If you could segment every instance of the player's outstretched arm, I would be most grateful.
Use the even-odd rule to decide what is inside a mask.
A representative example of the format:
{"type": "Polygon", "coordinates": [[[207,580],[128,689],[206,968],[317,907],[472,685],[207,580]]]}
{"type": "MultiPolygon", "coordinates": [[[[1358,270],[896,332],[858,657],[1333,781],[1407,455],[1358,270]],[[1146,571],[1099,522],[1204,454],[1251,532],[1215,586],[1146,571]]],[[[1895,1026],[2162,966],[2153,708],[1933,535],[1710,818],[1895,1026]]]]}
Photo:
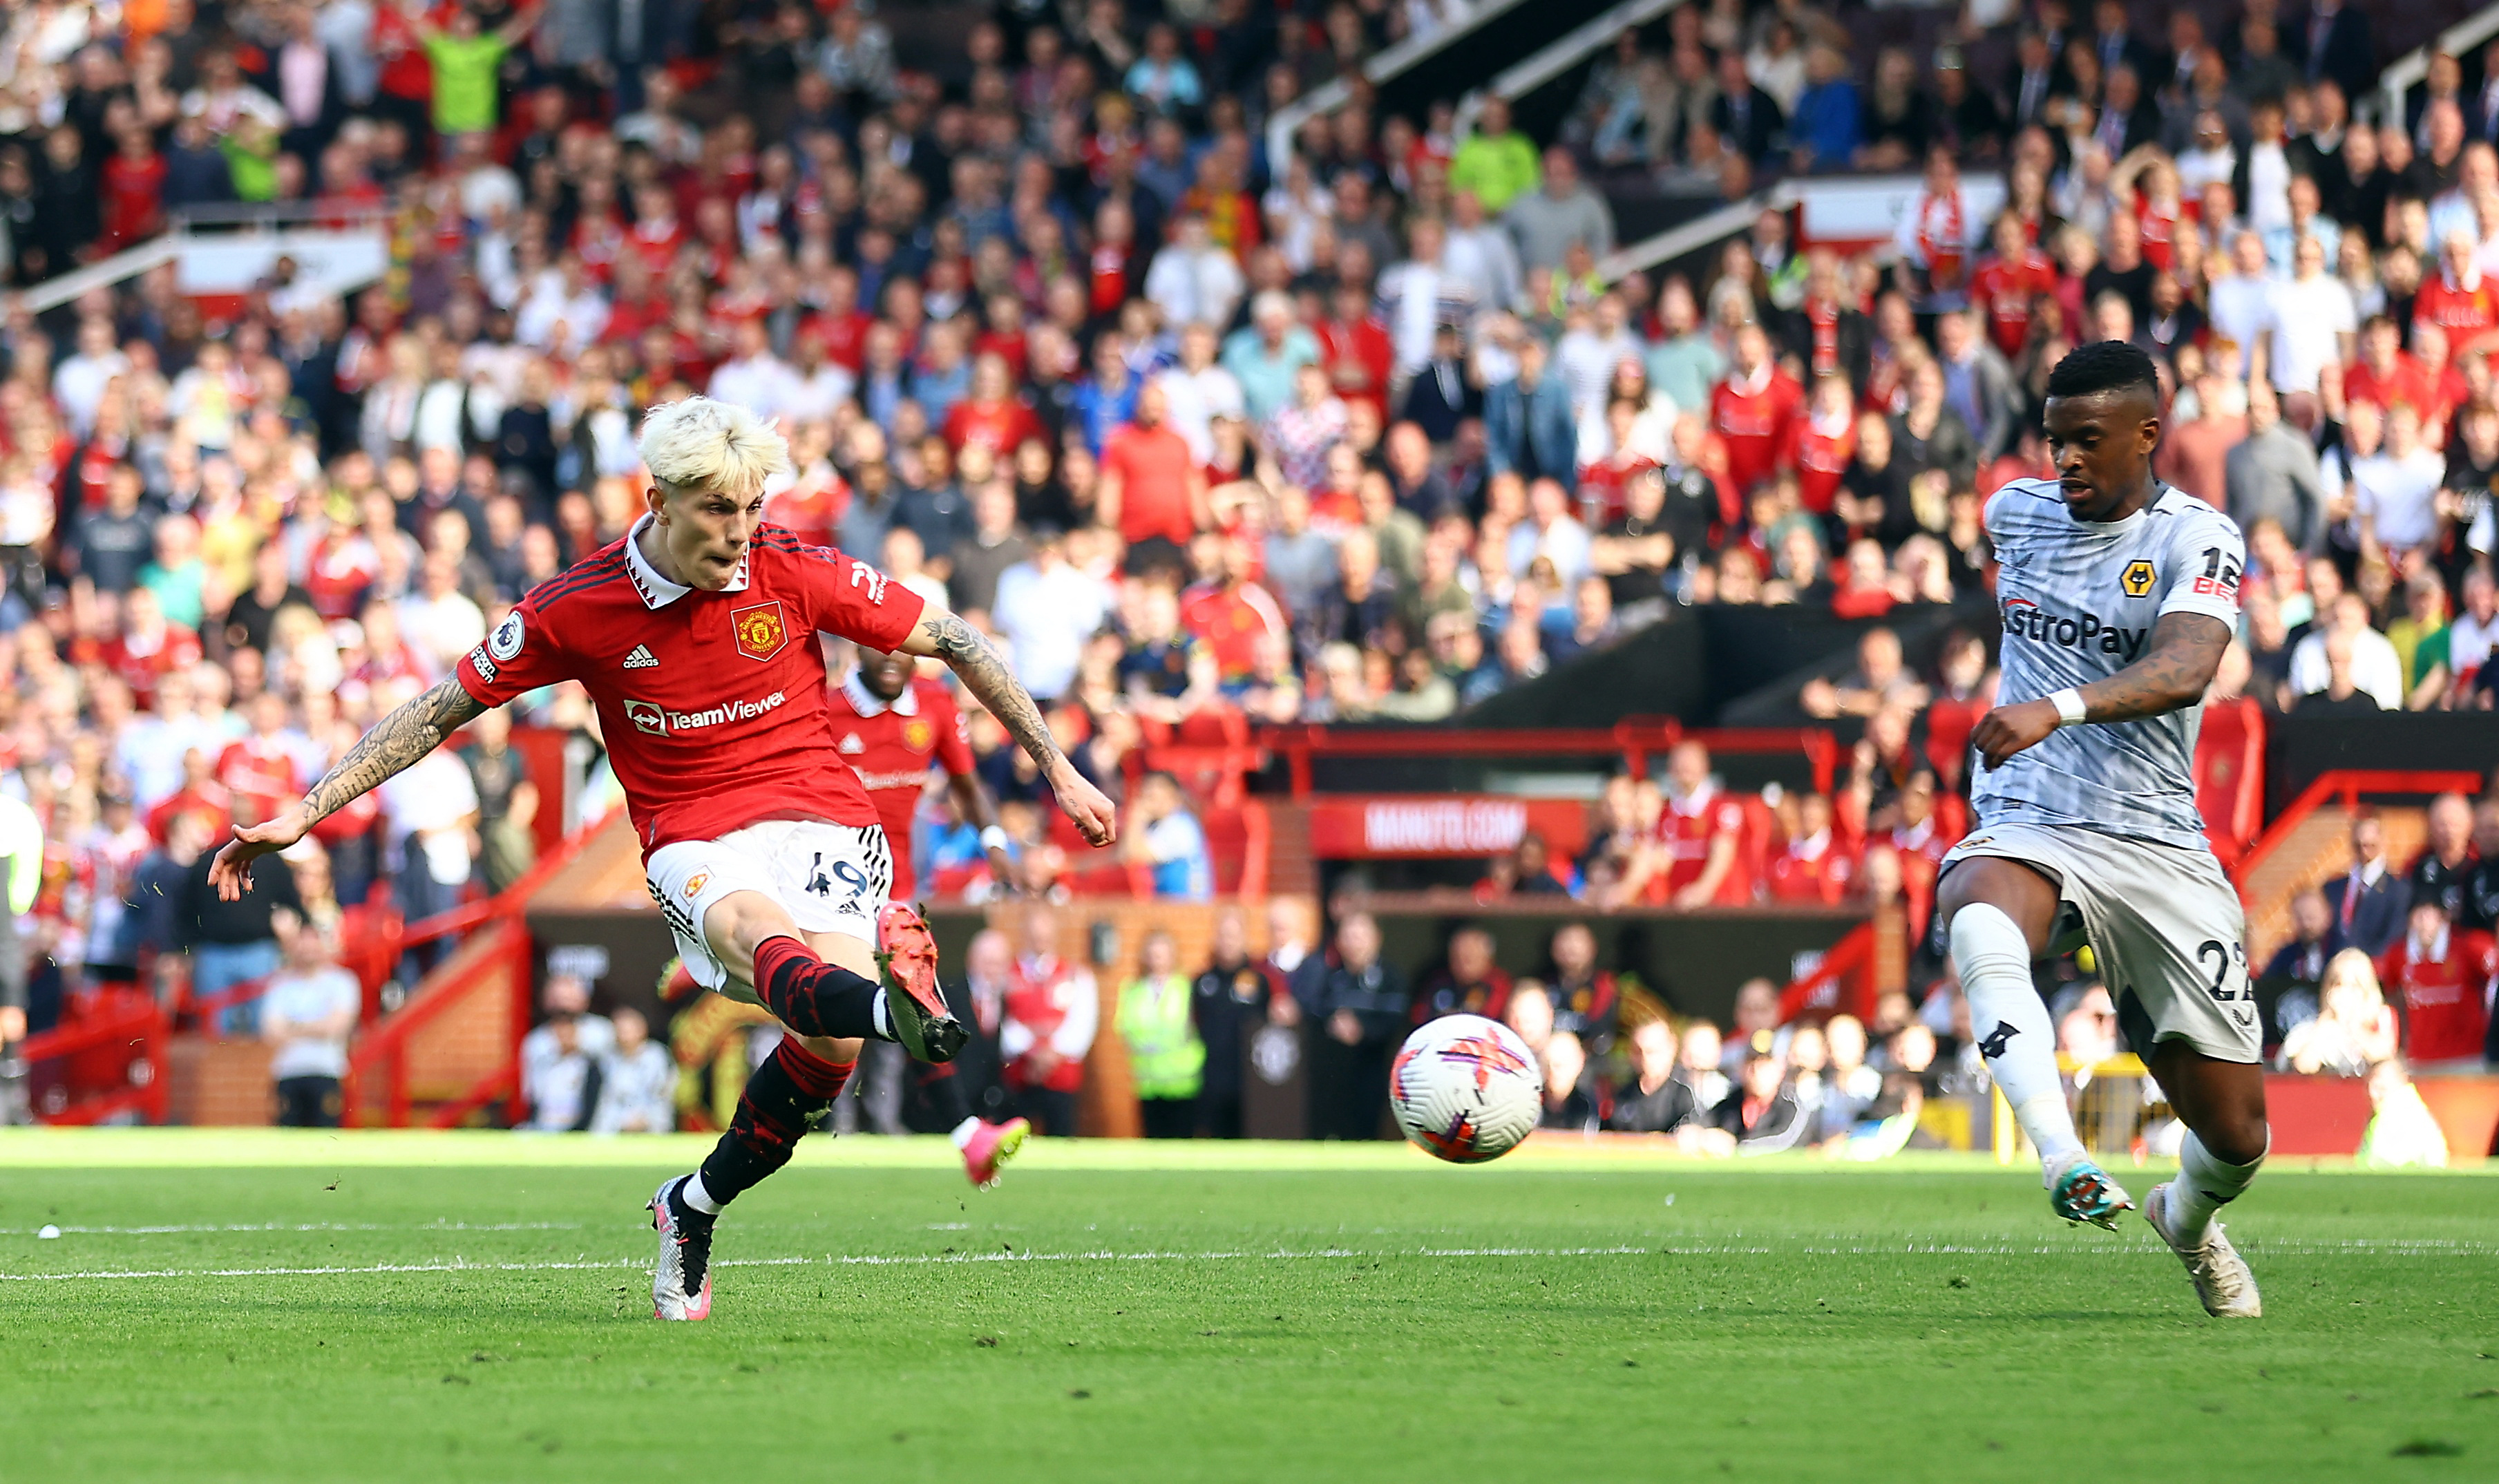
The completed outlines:
{"type": "MultiPolygon", "coordinates": [[[[2087,723],[2116,723],[2161,715],[2195,703],[2206,692],[2233,636],[2229,624],[2206,614],[2177,610],[2157,620],[2145,656],[2117,673],[2079,688],[2087,723]]],[[[2061,717],[2053,699],[2039,698],[1995,707],[1973,730],[1971,740],[1988,768],[1995,768],[2019,752],[2036,744],[2058,728],[2061,717]]]]}
{"type": "Polygon", "coordinates": [[[1057,746],[1034,701],[997,653],[978,631],[950,610],[926,612],[900,647],[904,653],[942,659],[1034,761],[1055,793],[1057,802],[1088,843],[1099,848],[1117,839],[1117,811],[1108,799],[1082,776],[1057,746]]]}
{"type": "Polygon", "coordinates": [[[250,863],[258,856],[286,849],[302,838],[313,825],[427,755],[457,729],[486,710],[454,676],[383,717],[303,798],[260,824],[236,827],[235,836],[218,854],[211,867],[210,882],[222,900],[234,901],[250,888],[250,863]]]}

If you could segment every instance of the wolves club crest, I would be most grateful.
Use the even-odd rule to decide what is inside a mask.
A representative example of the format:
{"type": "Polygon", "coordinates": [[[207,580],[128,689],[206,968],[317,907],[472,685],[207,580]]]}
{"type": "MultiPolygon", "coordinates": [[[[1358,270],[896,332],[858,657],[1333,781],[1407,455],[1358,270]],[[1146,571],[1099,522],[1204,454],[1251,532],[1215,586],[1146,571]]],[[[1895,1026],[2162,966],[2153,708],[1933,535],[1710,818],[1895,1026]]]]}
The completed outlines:
{"type": "Polygon", "coordinates": [[[730,616],[733,640],[739,653],[759,661],[768,661],[780,651],[787,639],[787,628],[779,601],[775,600],[731,611],[730,616]]]}

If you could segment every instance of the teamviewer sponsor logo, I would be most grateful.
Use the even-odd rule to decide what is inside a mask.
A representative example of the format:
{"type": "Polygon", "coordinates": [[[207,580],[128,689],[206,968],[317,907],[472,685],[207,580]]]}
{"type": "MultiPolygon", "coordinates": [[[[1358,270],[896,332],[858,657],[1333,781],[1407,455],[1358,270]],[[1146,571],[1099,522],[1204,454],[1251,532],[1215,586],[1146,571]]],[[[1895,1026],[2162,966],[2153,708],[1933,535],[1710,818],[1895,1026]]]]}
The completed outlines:
{"type": "Polygon", "coordinates": [[[667,728],[673,731],[685,731],[754,719],[771,712],[785,703],[785,693],[777,691],[758,699],[744,699],[728,702],[698,712],[669,712],[665,715],[667,728]]]}
{"type": "Polygon", "coordinates": [[[2008,598],[2003,605],[2003,626],[2005,634],[2069,649],[2093,649],[2130,661],[2140,656],[2148,640],[2149,627],[2131,628],[2114,625],[2096,615],[2087,613],[2074,618],[2044,611],[2028,598],[2008,598]]]}
{"type": "Polygon", "coordinates": [[[657,735],[694,730],[758,718],[781,707],[786,701],[786,693],[777,691],[760,698],[734,700],[695,712],[670,711],[655,703],[628,698],[624,703],[627,717],[638,730],[657,735]]]}

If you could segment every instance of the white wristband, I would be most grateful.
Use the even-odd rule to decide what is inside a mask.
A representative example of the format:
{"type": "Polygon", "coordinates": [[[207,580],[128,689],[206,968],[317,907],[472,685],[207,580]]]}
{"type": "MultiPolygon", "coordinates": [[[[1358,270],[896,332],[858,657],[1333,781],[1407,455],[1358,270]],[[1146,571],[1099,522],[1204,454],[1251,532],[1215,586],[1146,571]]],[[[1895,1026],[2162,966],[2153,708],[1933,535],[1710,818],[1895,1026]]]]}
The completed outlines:
{"type": "Polygon", "coordinates": [[[1010,838],[1000,825],[993,824],[983,828],[980,837],[980,844],[984,851],[1010,851],[1010,838]]]}
{"type": "Polygon", "coordinates": [[[2059,712],[2061,727],[2084,724],[2087,720],[2087,708],[2078,689],[2069,687],[2056,693],[2048,698],[2059,712]]]}

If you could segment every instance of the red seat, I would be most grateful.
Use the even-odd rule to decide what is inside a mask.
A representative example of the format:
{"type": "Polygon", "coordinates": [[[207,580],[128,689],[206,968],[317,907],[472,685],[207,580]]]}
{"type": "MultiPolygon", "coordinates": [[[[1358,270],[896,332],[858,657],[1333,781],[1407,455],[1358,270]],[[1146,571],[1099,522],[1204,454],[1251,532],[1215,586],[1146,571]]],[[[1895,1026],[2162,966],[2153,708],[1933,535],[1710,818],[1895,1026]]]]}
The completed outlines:
{"type": "Polygon", "coordinates": [[[1980,717],[1975,701],[1946,698],[1933,701],[1926,715],[1928,758],[1935,770],[1939,784],[1947,790],[1956,790],[1965,770],[1970,734],[1980,717]]]}
{"type": "Polygon", "coordinates": [[[2266,726],[2261,709],[2253,698],[2242,696],[2232,700],[2208,703],[2204,711],[2193,765],[2196,800],[2212,849],[2225,867],[2233,866],[2261,832],[2266,726]]]}

